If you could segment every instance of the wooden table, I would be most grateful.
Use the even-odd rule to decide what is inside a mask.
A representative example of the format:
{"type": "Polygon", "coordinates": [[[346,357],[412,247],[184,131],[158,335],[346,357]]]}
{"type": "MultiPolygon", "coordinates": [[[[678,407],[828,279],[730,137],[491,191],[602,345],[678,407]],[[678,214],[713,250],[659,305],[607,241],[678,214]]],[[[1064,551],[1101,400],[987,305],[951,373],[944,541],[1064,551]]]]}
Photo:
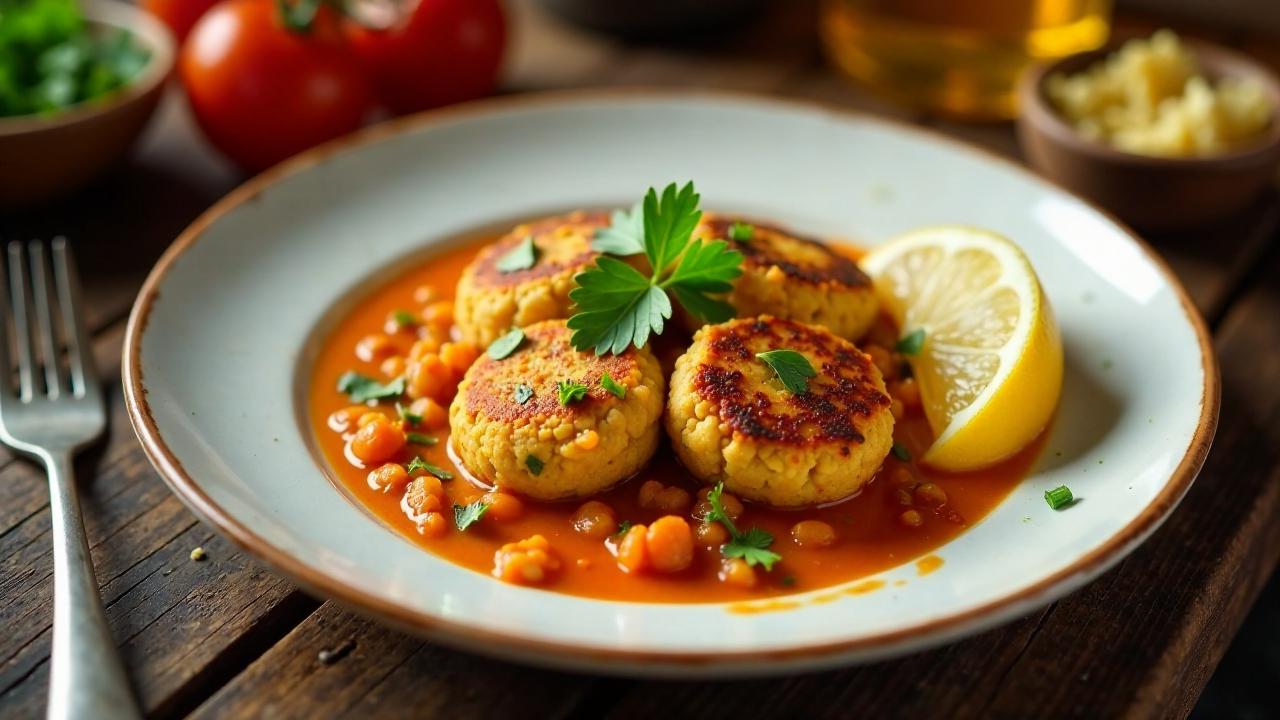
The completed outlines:
{"type": "MultiPolygon", "coordinates": [[[[87,525],[107,613],[144,706],[151,715],[215,717],[374,715],[443,717],[824,716],[1181,716],[1189,711],[1280,555],[1280,201],[1272,194],[1245,216],[1209,230],[1155,239],[1213,328],[1223,372],[1222,422],[1207,466],[1179,509],[1146,545],[1100,579],[1071,596],[1006,626],[942,649],[877,665],[767,682],[641,682],[534,670],[462,654],[392,631],[298,590],[200,524],[166,488],[145,459],[128,425],[118,384],[110,392],[112,423],[107,441],[79,463],[87,525]],[[209,555],[203,563],[188,559],[198,545],[209,555]]],[[[909,116],[848,86],[824,66],[812,35],[812,7],[788,1],[765,20],[733,34],[681,48],[634,47],[588,36],[545,18],[524,3],[511,3],[516,25],[508,91],[591,85],[675,85],[715,87],[807,98],[920,123],[1016,157],[1010,127],[949,125],[909,116]]],[[[126,313],[147,269],[184,225],[241,179],[200,142],[175,92],[130,165],[80,197],[42,212],[1,219],[0,235],[29,237],[68,233],[82,263],[100,367],[116,376],[126,313]]],[[[52,587],[47,489],[42,471],[0,453],[0,717],[35,717],[43,713],[48,673],[52,587]]],[[[1262,39],[1252,49],[1275,54],[1262,39]]],[[[1216,38],[1244,46],[1248,38],[1216,38]]]]}

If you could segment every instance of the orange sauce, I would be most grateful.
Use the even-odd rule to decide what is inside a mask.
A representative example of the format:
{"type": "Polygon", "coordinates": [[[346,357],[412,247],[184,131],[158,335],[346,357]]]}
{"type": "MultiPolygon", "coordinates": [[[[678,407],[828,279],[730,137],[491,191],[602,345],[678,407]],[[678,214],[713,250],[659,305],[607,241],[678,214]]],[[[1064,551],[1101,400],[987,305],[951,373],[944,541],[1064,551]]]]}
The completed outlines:
{"type": "MultiPolygon", "coordinates": [[[[897,519],[903,511],[886,476],[904,462],[890,455],[879,475],[856,497],[832,506],[785,512],[748,504],[738,526],[758,526],[776,537],[772,548],[784,558],[769,572],[758,572],[759,584],[749,590],[719,581],[719,550],[698,546],[693,566],[683,573],[628,575],[619,569],[607,544],[575,533],[571,519],[580,503],[540,503],[526,499],[522,516],[504,523],[487,517],[464,533],[451,529],[440,538],[422,538],[400,508],[401,491],[382,493],[370,488],[365,480],[370,468],[355,468],[344,453],[344,439],[326,425],[329,414],[351,404],[336,388],[338,377],[350,370],[381,378],[376,362],[358,361],[353,348],[364,335],[382,331],[388,315],[399,309],[419,307],[413,299],[414,289],[425,284],[437,290],[441,299],[450,299],[463,269],[488,237],[436,255],[375,290],[338,322],[320,348],[309,387],[307,414],[323,463],[334,483],[385,525],[426,550],[459,565],[487,575],[492,570],[495,550],[501,545],[542,533],[562,560],[562,567],[543,588],[581,596],[644,602],[693,602],[744,601],[819,589],[868,576],[930,553],[985,517],[1025,476],[1043,444],[1039,441],[1000,465],[976,473],[950,474],[907,463],[920,480],[934,482],[946,492],[948,503],[935,509],[917,507],[924,519],[919,527],[907,527],[897,519]],[[800,548],[790,538],[790,527],[804,519],[820,519],[835,528],[836,544],[825,548],[800,548]]],[[[660,514],[637,506],[637,489],[644,480],[655,479],[696,491],[701,485],[684,471],[665,442],[652,462],[638,476],[598,497],[614,508],[618,519],[648,524],[660,514]]],[[[405,462],[416,452],[429,462],[455,472],[456,479],[444,483],[450,502],[464,505],[477,499],[485,491],[468,482],[447,456],[447,431],[440,431],[438,445],[405,451],[405,462]]],[[[897,422],[895,437],[917,458],[932,441],[932,433],[918,410],[897,422]]],[[[848,589],[854,595],[883,587],[883,581],[869,580],[848,589]]],[[[393,337],[403,355],[414,337],[402,334],[393,337]]]]}

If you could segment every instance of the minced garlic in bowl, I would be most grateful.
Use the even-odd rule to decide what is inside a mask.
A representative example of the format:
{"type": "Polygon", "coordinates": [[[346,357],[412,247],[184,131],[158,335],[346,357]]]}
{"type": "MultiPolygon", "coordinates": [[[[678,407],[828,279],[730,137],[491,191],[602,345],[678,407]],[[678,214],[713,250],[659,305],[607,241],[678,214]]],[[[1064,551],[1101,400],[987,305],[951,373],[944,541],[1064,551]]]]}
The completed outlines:
{"type": "Polygon", "coordinates": [[[1082,136],[1107,143],[1120,150],[1143,155],[1174,157],[1188,157],[1221,154],[1246,145],[1260,136],[1272,120],[1275,110],[1260,82],[1250,79],[1224,78],[1212,82],[1201,73],[1194,55],[1171,30],[1160,30],[1147,40],[1130,40],[1116,52],[1082,72],[1071,75],[1056,73],[1047,78],[1045,89],[1053,106],[1082,136]]]}

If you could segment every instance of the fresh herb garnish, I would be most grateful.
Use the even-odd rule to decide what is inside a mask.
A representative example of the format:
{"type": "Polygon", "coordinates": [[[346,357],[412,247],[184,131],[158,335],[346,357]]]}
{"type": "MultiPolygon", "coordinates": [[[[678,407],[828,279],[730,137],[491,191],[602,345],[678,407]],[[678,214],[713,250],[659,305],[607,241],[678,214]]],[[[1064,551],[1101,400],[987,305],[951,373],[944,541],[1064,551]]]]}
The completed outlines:
{"type": "Polygon", "coordinates": [[[774,564],[782,559],[780,555],[768,549],[774,541],[773,535],[757,527],[750,528],[746,533],[742,533],[725,510],[721,499],[723,491],[723,482],[716,485],[708,494],[706,498],[711,509],[703,519],[708,522],[720,522],[730,534],[730,541],[721,547],[722,555],[728,558],[741,558],[750,566],[762,565],[766,571],[771,571],[774,564]]]}
{"type": "Polygon", "coordinates": [[[895,441],[892,446],[891,450],[893,455],[900,460],[904,462],[909,462],[911,459],[911,455],[908,449],[901,443],[895,441]]]}
{"type": "Polygon", "coordinates": [[[536,476],[540,475],[545,466],[545,463],[535,456],[530,454],[525,457],[525,465],[532,475],[536,476]]]}
{"type": "Polygon", "coordinates": [[[610,227],[596,229],[591,246],[595,252],[619,256],[628,256],[644,253],[644,220],[642,204],[638,204],[629,211],[617,210],[612,213],[610,227]]]}
{"type": "Polygon", "coordinates": [[[919,328],[902,337],[896,344],[895,349],[902,354],[910,356],[915,356],[919,355],[923,348],[926,335],[924,328],[919,328]]]}
{"type": "Polygon", "coordinates": [[[512,249],[496,262],[495,267],[503,274],[530,269],[536,264],[538,252],[532,235],[527,235],[512,249]]]}
{"type": "Polygon", "coordinates": [[[420,470],[432,475],[441,480],[447,481],[454,479],[454,474],[424,460],[419,456],[415,456],[406,466],[406,471],[411,475],[415,472],[420,470]]]}
{"type": "Polygon", "coordinates": [[[455,526],[459,532],[464,532],[472,525],[480,520],[485,514],[489,508],[489,503],[480,500],[464,505],[453,504],[453,510],[455,526]]]}
{"type": "Polygon", "coordinates": [[[615,537],[622,537],[626,535],[634,525],[632,521],[623,519],[620,523],[617,530],[614,534],[615,537]]]}
{"type": "Polygon", "coordinates": [[[339,378],[337,385],[338,391],[347,394],[351,401],[357,403],[364,403],[372,400],[402,396],[405,389],[405,381],[403,377],[399,377],[387,383],[383,383],[354,371],[348,371],[339,378]]]}
{"type": "Polygon", "coordinates": [[[421,433],[413,432],[406,433],[406,438],[409,443],[426,446],[433,446],[438,443],[438,439],[421,433]]]}
{"type": "Polygon", "coordinates": [[[600,377],[600,384],[606,391],[620,399],[625,398],[626,392],[626,388],[618,383],[606,372],[600,377]]]}
{"type": "Polygon", "coordinates": [[[518,404],[523,405],[525,404],[534,397],[534,391],[532,387],[526,384],[522,383],[517,385],[513,393],[514,399],[518,404]]]}
{"type": "Polygon", "coordinates": [[[392,317],[396,325],[401,329],[413,327],[418,324],[418,318],[409,310],[398,309],[392,312],[392,317]]]}
{"type": "Polygon", "coordinates": [[[396,410],[400,418],[410,427],[420,425],[423,419],[421,415],[412,412],[405,408],[398,400],[395,404],[396,410]]]}
{"type": "Polygon", "coordinates": [[[1073,503],[1074,499],[1073,495],[1070,489],[1065,486],[1060,486],[1051,490],[1045,492],[1044,496],[1047,503],[1053,510],[1059,510],[1073,503]]]}
{"type": "Polygon", "coordinates": [[[817,373],[807,358],[797,351],[786,349],[780,349],[757,353],[756,357],[774,370],[779,379],[788,390],[795,394],[802,394],[808,391],[808,378],[815,377],[817,373]]]}
{"type": "Polygon", "coordinates": [[[791,575],[786,575],[781,580],[781,584],[786,587],[792,587],[797,584],[797,580],[795,576],[791,575]]]}
{"type": "Polygon", "coordinates": [[[720,323],[735,316],[731,305],[713,295],[731,291],[731,282],[741,274],[742,255],[722,240],[691,241],[692,233],[702,215],[698,209],[699,196],[691,182],[679,189],[674,182],[665,188],[661,197],[651,187],[643,202],[643,249],[652,272],[647,276],[628,264],[606,255],[597,259],[595,266],[574,277],[579,286],[569,293],[578,310],[568,321],[568,327],[574,331],[570,342],[579,350],[594,349],[597,355],[624,352],[630,344],[642,348],[652,334],[661,334],[672,313],[670,293],[690,313],[707,322],[720,323]]]}
{"type": "Polygon", "coordinates": [[[727,233],[730,240],[738,242],[747,242],[752,239],[754,232],[754,226],[750,224],[742,222],[734,222],[729,228],[727,233]]]}
{"type": "Polygon", "coordinates": [[[569,404],[583,400],[586,396],[588,389],[587,385],[570,380],[557,382],[557,390],[559,402],[563,406],[568,406],[569,404]]]}
{"type": "Polygon", "coordinates": [[[487,349],[487,353],[493,360],[501,360],[509,356],[517,350],[523,343],[525,339],[524,333],[521,329],[516,328],[499,337],[490,344],[487,349]]]}

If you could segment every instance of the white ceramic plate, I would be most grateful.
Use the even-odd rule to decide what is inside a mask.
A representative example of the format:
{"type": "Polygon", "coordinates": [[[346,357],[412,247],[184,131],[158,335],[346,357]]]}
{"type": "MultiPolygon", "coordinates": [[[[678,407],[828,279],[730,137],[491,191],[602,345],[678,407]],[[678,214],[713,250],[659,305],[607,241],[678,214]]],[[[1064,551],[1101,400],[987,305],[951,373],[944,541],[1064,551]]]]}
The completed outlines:
{"type": "Polygon", "coordinates": [[[536,663],[608,672],[696,675],[775,673],[876,659],[943,643],[1024,614],[1079,587],[1133,550],[1166,518],[1191,484],[1212,439],[1218,404],[1217,369],[1204,326],[1170,272],[1131,233],[1085,203],[1008,163],[917,130],[812,106],[726,95],[650,95],[589,93],[498,100],[407,119],[304,155],[250,182],[210,210],[180,237],[151,274],[133,311],[125,349],[124,379],[131,417],[147,453],[173,490],[203,519],[298,583],[384,620],[462,648],[536,663]],[[369,286],[389,264],[493,223],[576,207],[630,205],[648,186],[694,178],[706,207],[777,219],[810,234],[854,238],[869,245],[921,224],[962,223],[993,228],[1020,243],[1036,266],[1062,327],[1068,364],[1063,399],[1046,451],[1030,477],[990,516],[940,550],[943,568],[922,578],[910,562],[879,575],[885,589],[785,611],[743,615],[718,604],[676,605],[606,602],[513,586],[439,560],[378,523],[333,487],[309,446],[299,404],[313,338],[339,300],[369,286]],[[1083,500],[1064,513],[1050,510],[1042,493],[1065,483],[1083,500]]]}

